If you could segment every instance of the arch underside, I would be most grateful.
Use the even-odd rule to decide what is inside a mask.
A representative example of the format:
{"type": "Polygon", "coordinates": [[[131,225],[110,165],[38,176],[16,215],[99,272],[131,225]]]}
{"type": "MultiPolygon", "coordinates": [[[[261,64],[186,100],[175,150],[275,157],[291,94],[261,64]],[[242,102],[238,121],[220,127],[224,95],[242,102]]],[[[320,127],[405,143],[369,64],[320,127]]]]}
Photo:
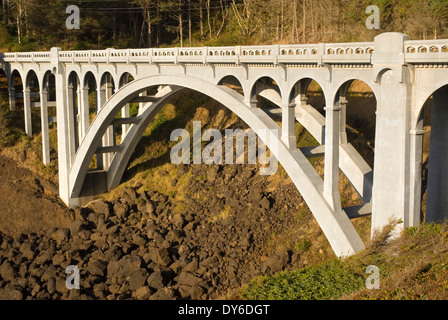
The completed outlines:
{"type": "MultiPolygon", "coordinates": [[[[158,75],[135,80],[118,90],[105,104],[98,113],[81,143],[73,161],[69,176],[69,193],[74,204],[85,193],[85,189],[89,182],[98,181],[97,177],[102,177],[103,185],[95,188],[109,190],[118,185],[132,153],[146,128],[154,117],[169,100],[184,89],[188,89],[200,92],[219,102],[247,123],[258,136],[263,137],[264,133],[282,129],[264,112],[258,108],[250,108],[244,102],[244,97],[240,94],[225,86],[214,85],[201,79],[185,76],[164,76],[158,75]],[[88,172],[89,163],[99,148],[102,136],[111,124],[122,107],[138,97],[140,93],[150,88],[165,86],[159,93],[160,97],[140,111],[121,144],[116,151],[111,164],[107,172],[88,172]]],[[[323,197],[323,181],[302,152],[298,149],[289,149],[278,136],[274,139],[272,135],[264,141],[282,165],[299,191],[322,229],[337,256],[345,256],[355,253],[364,248],[364,245],[345,212],[334,212],[323,197]]]]}

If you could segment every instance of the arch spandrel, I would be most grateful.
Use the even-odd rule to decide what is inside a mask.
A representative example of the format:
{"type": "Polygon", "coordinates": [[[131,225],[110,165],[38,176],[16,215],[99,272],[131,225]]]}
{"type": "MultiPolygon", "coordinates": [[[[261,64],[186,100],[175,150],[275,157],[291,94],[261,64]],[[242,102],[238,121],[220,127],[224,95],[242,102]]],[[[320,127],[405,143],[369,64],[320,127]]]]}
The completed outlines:
{"type": "MultiPolygon", "coordinates": [[[[164,85],[169,85],[201,92],[213,99],[218,101],[242,119],[260,136],[262,131],[279,130],[278,125],[257,108],[248,108],[244,102],[244,98],[239,94],[229,88],[219,87],[201,79],[186,76],[168,75],[158,75],[136,80],[128,84],[116,92],[105,104],[91,125],[84,140],[75,156],[69,175],[69,191],[72,197],[76,197],[80,194],[83,182],[86,175],[90,161],[95,153],[105,131],[123,106],[148,88],[164,85]]],[[[352,254],[364,248],[364,244],[346,215],[339,213],[334,213],[322,196],[323,181],[303,154],[298,150],[289,150],[282,142],[278,136],[277,140],[264,141],[283,166],[291,178],[318,221],[327,237],[333,249],[339,257],[352,254]],[[278,148],[273,147],[275,143],[278,148]]],[[[140,139],[137,135],[134,139],[140,139]]]]}

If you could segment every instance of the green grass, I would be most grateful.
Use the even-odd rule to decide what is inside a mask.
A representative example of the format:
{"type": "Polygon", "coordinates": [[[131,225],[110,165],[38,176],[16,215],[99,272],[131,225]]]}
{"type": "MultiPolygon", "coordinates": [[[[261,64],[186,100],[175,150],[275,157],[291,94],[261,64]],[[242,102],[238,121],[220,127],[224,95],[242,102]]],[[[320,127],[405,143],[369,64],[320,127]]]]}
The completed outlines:
{"type": "Polygon", "coordinates": [[[272,276],[264,276],[257,278],[248,285],[242,293],[242,298],[250,300],[322,300],[337,299],[342,296],[358,290],[364,285],[364,275],[358,274],[354,269],[350,269],[339,260],[330,260],[320,265],[307,267],[300,270],[280,272],[272,276]]]}

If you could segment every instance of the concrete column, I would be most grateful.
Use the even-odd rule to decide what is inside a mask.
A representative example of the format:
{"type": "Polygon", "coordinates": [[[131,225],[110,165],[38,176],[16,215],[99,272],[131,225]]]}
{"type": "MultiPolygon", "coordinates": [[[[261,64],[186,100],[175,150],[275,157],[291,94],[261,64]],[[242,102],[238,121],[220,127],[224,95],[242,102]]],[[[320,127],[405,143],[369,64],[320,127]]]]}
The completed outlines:
{"type": "Polygon", "coordinates": [[[324,189],[323,194],[330,207],[336,212],[342,211],[339,190],[339,126],[340,112],[341,108],[337,105],[325,107],[326,115],[325,119],[326,123],[325,138],[325,152],[324,175],[324,189]]]}
{"type": "Polygon", "coordinates": [[[407,119],[408,114],[410,111],[410,92],[407,84],[399,82],[394,72],[390,70],[383,75],[381,81],[381,94],[378,105],[376,126],[374,172],[374,179],[372,201],[372,231],[381,229],[393,220],[398,221],[408,221],[409,195],[409,150],[410,146],[409,129],[407,119]]]}
{"type": "Polygon", "coordinates": [[[41,121],[42,143],[43,164],[47,167],[50,163],[50,152],[49,135],[48,112],[47,101],[48,103],[48,95],[46,89],[41,89],[40,92],[41,115],[41,121]]]}
{"type": "MultiPolygon", "coordinates": [[[[99,87],[98,98],[98,106],[100,110],[108,99],[109,99],[112,94],[112,85],[107,82],[104,88],[99,87]]],[[[105,147],[114,145],[114,133],[113,126],[109,126],[104,135],[102,141],[102,146],[105,147]]],[[[104,153],[102,156],[102,170],[108,170],[112,160],[112,153],[104,153]]]]}
{"type": "MultiPolygon", "coordinates": [[[[75,126],[76,120],[75,110],[74,91],[74,87],[71,83],[66,86],[66,97],[67,119],[67,126],[69,138],[69,145],[68,149],[70,162],[70,166],[74,158],[76,151],[78,138],[78,133],[75,126]]],[[[58,119],[57,123],[60,124],[59,119],[58,119]]],[[[57,110],[59,111],[59,107],[57,110]]]]}
{"type": "Polygon", "coordinates": [[[422,155],[424,130],[423,129],[423,119],[421,119],[418,124],[416,130],[411,130],[410,133],[410,190],[409,194],[410,198],[409,217],[408,221],[404,221],[405,223],[405,227],[416,226],[420,225],[421,213],[421,203],[422,175],[422,155]]]}
{"type": "Polygon", "coordinates": [[[84,138],[90,125],[89,104],[88,87],[83,87],[79,86],[78,90],[79,114],[79,135],[81,140],[84,138]]]}
{"type": "Polygon", "coordinates": [[[26,136],[27,134],[30,138],[32,135],[32,121],[31,106],[30,89],[25,85],[23,91],[24,110],[25,130],[26,136]]]}
{"type": "Polygon", "coordinates": [[[295,149],[297,146],[295,134],[295,110],[296,104],[292,103],[290,104],[284,104],[282,107],[282,124],[281,139],[286,145],[289,149],[295,149]]]}
{"type": "Polygon", "coordinates": [[[339,122],[339,128],[340,143],[342,144],[346,144],[348,143],[346,129],[346,120],[347,114],[346,110],[347,102],[348,102],[345,97],[341,96],[339,99],[339,106],[341,109],[339,113],[340,117],[339,122]]]}
{"type": "Polygon", "coordinates": [[[307,98],[306,94],[298,94],[295,100],[296,104],[296,106],[302,107],[300,106],[305,106],[307,105],[308,97],[307,98]]]}
{"type": "Polygon", "coordinates": [[[9,98],[10,110],[16,110],[16,100],[14,84],[10,84],[9,93],[9,98]]]}
{"type": "Polygon", "coordinates": [[[258,102],[256,97],[254,94],[254,96],[247,99],[245,97],[244,102],[249,108],[257,108],[258,104],[258,102]]]}
{"type": "Polygon", "coordinates": [[[56,92],[57,116],[58,153],[58,168],[59,190],[59,195],[66,205],[70,206],[69,181],[69,175],[71,164],[70,154],[72,150],[70,136],[72,136],[70,128],[69,115],[70,113],[67,104],[68,99],[67,95],[65,70],[64,65],[58,63],[58,52],[59,48],[51,48],[52,64],[55,76],[56,92]]]}
{"type": "MultiPolygon", "coordinates": [[[[410,199],[409,195],[410,187],[410,159],[409,155],[410,145],[409,125],[410,121],[412,88],[410,82],[410,76],[404,66],[404,41],[409,40],[406,35],[399,33],[386,33],[375,37],[375,52],[373,58],[374,70],[380,85],[380,94],[377,100],[377,109],[373,189],[372,194],[372,218],[371,222],[372,234],[392,222],[409,221],[409,216],[410,199]]],[[[395,231],[399,232],[405,224],[401,223],[396,226],[395,231]]]]}
{"type": "Polygon", "coordinates": [[[448,94],[448,86],[444,86],[433,94],[433,102],[431,112],[431,126],[430,147],[429,160],[427,198],[426,211],[426,215],[425,219],[426,223],[437,222],[442,222],[448,218],[448,168],[447,164],[448,154],[448,94]]]}
{"type": "MultiPolygon", "coordinates": [[[[130,116],[130,108],[129,104],[127,104],[122,108],[121,112],[122,118],[129,118],[130,116]]],[[[129,124],[123,124],[122,127],[122,134],[121,141],[123,141],[130,126],[129,124]]]]}

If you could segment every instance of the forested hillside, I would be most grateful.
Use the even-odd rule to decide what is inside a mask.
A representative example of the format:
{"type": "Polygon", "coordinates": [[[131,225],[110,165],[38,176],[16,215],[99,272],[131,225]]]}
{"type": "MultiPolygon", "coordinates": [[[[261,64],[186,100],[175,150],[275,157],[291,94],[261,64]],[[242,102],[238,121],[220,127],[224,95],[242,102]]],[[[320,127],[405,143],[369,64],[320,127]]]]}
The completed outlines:
{"type": "Polygon", "coordinates": [[[383,32],[394,31],[406,33],[413,39],[435,39],[448,37],[448,4],[446,0],[236,0],[114,0],[103,1],[89,0],[84,1],[2,0],[0,30],[0,49],[7,51],[47,50],[55,45],[64,49],[91,49],[141,47],[259,44],[366,41],[371,41],[375,35],[383,32]],[[365,9],[370,5],[377,5],[380,10],[380,29],[368,30],[364,24],[369,15],[365,9]],[[69,5],[77,5],[80,10],[80,29],[67,29],[65,21],[71,15],[65,11],[69,5]]]}

